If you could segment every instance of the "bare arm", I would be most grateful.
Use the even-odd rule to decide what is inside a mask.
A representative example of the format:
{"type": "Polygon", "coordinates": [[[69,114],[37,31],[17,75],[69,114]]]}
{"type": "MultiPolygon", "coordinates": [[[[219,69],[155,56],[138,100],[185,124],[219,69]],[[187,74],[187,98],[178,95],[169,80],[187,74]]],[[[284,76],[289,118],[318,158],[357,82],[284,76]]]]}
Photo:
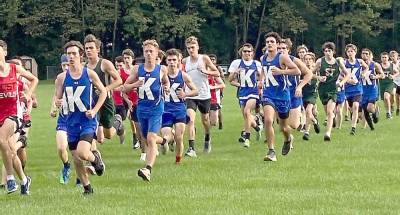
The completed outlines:
{"type": "Polygon", "coordinates": [[[344,73],[345,75],[342,80],[338,83],[341,88],[342,85],[343,87],[345,83],[350,79],[350,75],[351,75],[347,70],[344,63],[344,59],[343,58],[339,58],[338,60],[337,58],[337,62],[339,65],[339,67],[343,74],[344,73]]]}
{"type": "Polygon", "coordinates": [[[122,80],[114,66],[109,60],[103,60],[102,63],[101,67],[105,70],[102,70],[106,72],[112,77],[112,80],[110,84],[106,86],[105,87],[106,91],[108,92],[118,87],[122,84],[122,80]]]}
{"type": "Polygon", "coordinates": [[[188,96],[189,97],[193,97],[198,95],[198,90],[192,81],[190,77],[187,73],[182,73],[183,77],[183,79],[186,85],[190,90],[188,93],[185,93],[184,90],[180,90],[186,95],[184,97],[188,96]]]}
{"type": "Polygon", "coordinates": [[[216,84],[214,86],[210,86],[210,89],[221,89],[225,88],[225,84],[224,83],[220,77],[216,77],[215,80],[216,84]]]}
{"type": "Polygon", "coordinates": [[[231,74],[230,72],[228,79],[229,83],[233,86],[240,87],[240,84],[238,80],[237,81],[238,72],[232,72],[231,74]]]}
{"type": "Polygon", "coordinates": [[[297,87],[298,88],[301,90],[306,84],[310,82],[313,76],[313,74],[311,70],[309,69],[308,68],[300,59],[296,58],[295,57],[294,62],[297,65],[300,70],[302,75],[303,75],[303,79],[297,87]]]}
{"type": "Polygon", "coordinates": [[[297,66],[289,57],[288,55],[280,55],[280,65],[284,65],[282,66],[287,68],[284,70],[276,68],[274,68],[272,69],[273,73],[275,73],[274,75],[280,74],[287,75],[300,75],[301,73],[300,69],[297,66]]]}
{"type": "Polygon", "coordinates": [[[38,78],[31,73],[27,71],[22,67],[17,65],[16,68],[17,73],[28,80],[30,82],[30,86],[28,91],[26,93],[26,98],[30,100],[38,84],[38,78]]]}
{"type": "Polygon", "coordinates": [[[381,66],[379,63],[375,63],[375,72],[376,74],[374,79],[382,79],[384,78],[384,74],[381,66]]]}
{"type": "Polygon", "coordinates": [[[170,84],[168,76],[168,70],[166,66],[161,66],[161,71],[162,75],[161,80],[164,90],[167,93],[169,93],[170,84]]]}
{"type": "Polygon", "coordinates": [[[217,77],[220,76],[220,72],[219,71],[216,67],[212,62],[210,58],[208,57],[210,56],[204,55],[203,56],[203,61],[206,67],[205,69],[202,69],[202,72],[208,75],[217,76],[217,77]]]}
{"type": "Polygon", "coordinates": [[[138,65],[134,66],[129,76],[124,84],[124,91],[127,92],[131,91],[133,88],[137,88],[143,85],[145,83],[141,80],[138,80],[138,65]]]}

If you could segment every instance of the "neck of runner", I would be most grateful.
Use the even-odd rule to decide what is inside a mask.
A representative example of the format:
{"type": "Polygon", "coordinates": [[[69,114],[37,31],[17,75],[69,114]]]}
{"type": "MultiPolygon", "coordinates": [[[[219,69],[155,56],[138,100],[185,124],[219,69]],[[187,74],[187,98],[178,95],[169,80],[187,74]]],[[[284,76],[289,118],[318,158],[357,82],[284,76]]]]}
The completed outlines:
{"type": "Polygon", "coordinates": [[[144,65],[145,71],[148,72],[152,72],[154,69],[156,65],[155,62],[152,62],[146,61],[144,65]]]}
{"type": "Polygon", "coordinates": [[[194,54],[190,56],[192,60],[198,61],[197,60],[199,56],[199,54],[197,53],[192,53],[194,54]]]}
{"type": "Polygon", "coordinates": [[[168,73],[170,76],[174,76],[178,73],[179,69],[180,68],[175,67],[171,68],[172,67],[168,67],[168,73]]]}
{"type": "Polygon", "coordinates": [[[274,59],[278,52],[277,49],[272,49],[274,50],[268,50],[268,54],[267,58],[272,59],[274,59]]]}

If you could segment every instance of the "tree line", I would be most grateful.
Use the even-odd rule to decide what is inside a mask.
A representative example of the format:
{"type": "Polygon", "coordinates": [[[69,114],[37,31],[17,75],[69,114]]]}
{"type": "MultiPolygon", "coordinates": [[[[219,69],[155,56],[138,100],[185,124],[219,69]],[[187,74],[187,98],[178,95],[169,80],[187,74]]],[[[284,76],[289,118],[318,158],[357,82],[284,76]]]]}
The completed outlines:
{"type": "Polygon", "coordinates": [[[219,62],[228,63],[237,56],[238,46],[247,41],[254,45],[259,56],[264,45],[263,36],[265,32],[276,31],[284,37],[290,37],[295,45],[304,44],[321,56],[321,44],[326,41],[333,41],[337,46],[340,55],[346,43],[353,43],[360,47],[369,47],[378,54],[382,51],[399,48],[398,38],[399,32],[398,13],[400,2],[396,0],[240,0],[106,0],[99,1],[95,0],[8,0],[0,2],[0,37],[9,43],[10,55],[26,55],[35,57],[39,64],[41,77],[44,77],[46,65],[58,65],[63,44],[72,39],[82,41],[86,34],[93,33],[103,41],[102,55],[109,58],[116,57],[124,48],[132,48],[137,56],[141,56],[141,43],[146,39],[152,38],[157,40],[163,49],[175,47],[184,50],[184,39],[191,35],[198,36],[202,52],[217,54],[219,62]]]}

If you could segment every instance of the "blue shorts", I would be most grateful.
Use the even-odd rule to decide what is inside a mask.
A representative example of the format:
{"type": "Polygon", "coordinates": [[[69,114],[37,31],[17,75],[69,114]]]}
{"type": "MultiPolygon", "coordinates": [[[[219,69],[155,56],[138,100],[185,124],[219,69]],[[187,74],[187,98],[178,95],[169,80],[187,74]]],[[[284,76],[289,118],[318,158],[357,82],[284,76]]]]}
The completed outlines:
{"type": "Polygon", "coordinates": [[[282,100],[274,99],[266,97],[263,97],[263,101],[262,99],[263,106],[271,105],[278,113],[279,117],[282,119],[286,119],[289,117],[290,105],[290,100],[282,100]]]}
{"type": "Polygon", "coordinates": [[[291,102],[290,100],[291,108],[291,109],[295,109],[302,105],[303,104],[302,97],[297,97],[293,96],[292,98],[291,96],[291,102]]]}
{"type": "Polygon", "coordinates": [[[145,137],[146,138],[148,133],[150,132],[155,133],[159,133],[160,129],[161,129],[162,119],[162,112],[158,113],[150,114],[139,114],[139,111],[138,114],[138,119],[143,137],[145,137]]]}
{"type": "Polygon", "coordinates": [[[252,94],[250,95],[245,98],[239,98],[239,105],[241,108],[246,106],[247,101],[251,100],[249,99],[254,99],[256,100],[256,104],[259,103],[259,95],[254,95],[252,94]]]}
{"type": "Polygon", "coordinates": [[[57,120],[56,131],[62,130],[60,131],[66,131],[67,133],[67,118],[64,116],[59,115],[57,120]]]}
{"type": "Polygon", "coordinates": [[[361,106],[362,108],[366,108],[367,107],[369,103],[373,103],[374,104],[378,99],[378,94],[376,91],[376,94],[364,94],[362,97],[361,106]]]}
{"type": "Polygon", "coordinates": [[[164,112],[162,116],[162,127],[171,127],[175,124],[178,123],[182,123],[186,124],[187,122],[187,115],[185,110],[185,112],[181,111],[177,111],[173,112],[172,111],[170,112],[164,112]]]}
{"type": "Polygon", "coordinates": [[[76,150],[79,141],[84,140],[90,143],[91,143],[90,136],[93,140],[93,137],[95,137],[97,129],[97,121],[95,120],[90,120],[90,121],[80,124],[67,125],[67,136],[69,148],[71,150],[76,150]],[[88,140],[87,136],[88,137],[90,138],[88,140]]]}
{"type": "Polygon", "coordinates": [[[344,91],[341,91],[337,93],[337,97],[336,104],[341,104],[345,102],[346,98],[345,93],[344,91]]]}

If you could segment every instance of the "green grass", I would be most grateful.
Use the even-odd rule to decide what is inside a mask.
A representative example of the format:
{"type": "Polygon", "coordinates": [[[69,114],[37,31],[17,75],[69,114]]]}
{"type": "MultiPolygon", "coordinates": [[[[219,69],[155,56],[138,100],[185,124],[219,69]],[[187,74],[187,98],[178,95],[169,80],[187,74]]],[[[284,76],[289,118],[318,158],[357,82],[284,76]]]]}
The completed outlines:
{"type": "MultiPolygon", "coordinates": [[[[266,152],[266,146],[260,142],[253,141],[250,149],[245,149],[236,142],[242,126],[242,120],[232,86],[226,89],[223,108],[224,118],[224,130],[212,129],[213,152],[205,156],[198,150],[199,157],[194,159],[185,158],[182,165],[174,165],[174,154],[158,157],[153,171],[151,184],[144,182],[136,176],[137,169],[144,165],[139,160],[140,152],[131,150],[131,144],[119,145],[117,137],[100,147],[108,169],[104,176],[90,178],[96,194],[90,197],[84,197],[81,190],[72,183],[65,186],[58,184],[58,176],[61,164],[56,152],[55,137],[55,120],[48,116],[53,86],[47,83],[41,83],[37,92],[40,104],[39,108],[33,111],[33,127],[31,132],[28,151],[29,155],[27,171],[33,180],[30,197],[17,194],[0,194],[0,214],[150,214],[400,214],[399,191],[400,172],[398,162],[400,151],[398,138],[399,116],[391,120],[381,119],[374,132],[364,129],[358,129],[355,137],[349,136],[349,125],[346,121],[342,130],[334,130],[331,143],[322,142],[323,136],[312,133],[310,142],[303,141],[299,132],[295,131],[295,149],[286,157],[278,155],[278,162],[270,163],[262,160],[266,152]]],[[[197,148],[201,150],[202,130],[198,123],[197,148]]],[[[277,131],[277,153],[281,149],[282,135],[277,131]]],[[[324,119],[321,112],[320,120],[324,119]]]]}

